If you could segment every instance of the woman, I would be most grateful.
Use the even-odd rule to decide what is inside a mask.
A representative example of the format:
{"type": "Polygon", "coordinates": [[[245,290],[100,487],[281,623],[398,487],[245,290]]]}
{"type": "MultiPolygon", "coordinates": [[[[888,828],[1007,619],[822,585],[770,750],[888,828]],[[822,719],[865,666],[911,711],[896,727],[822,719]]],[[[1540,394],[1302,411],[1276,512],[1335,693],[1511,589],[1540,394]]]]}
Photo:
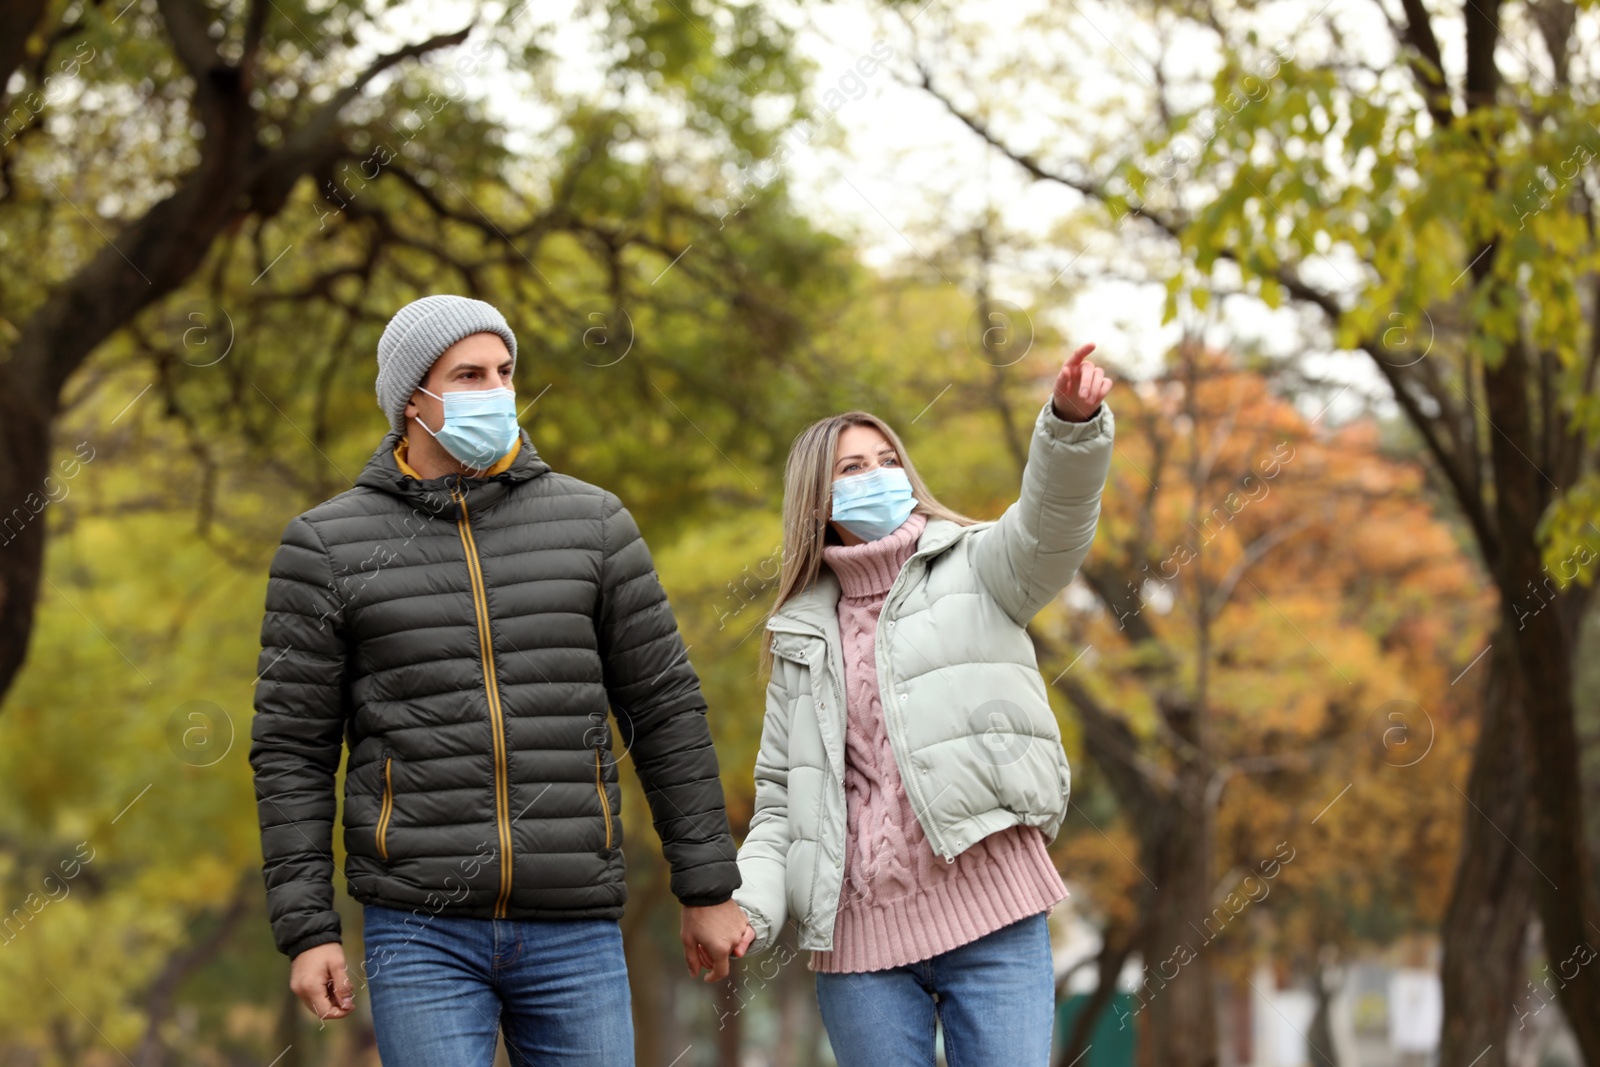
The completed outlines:
{"type": "Polygon", "coordinates": [[[1091,343],[1066,360],[1036,421],[1020,497],[997,522],[976,522],[941,505],[922,483],[892,428],[859,410],[821,420],[799,435],[787,461],[784,512],[785,544],[777,603],[767,622],[761,661],[770,674],[750,830],[737,856],[743,885],[734,895],[749,920],[743,954],[767,950],[791,915],[810,957],[822,1017],[840,1067],[933,1067],[936,1020],[942,1020],[949,1067],[1048,1067],[1055,993],[1047,913],[1067,892],[1045,849],[1066,815],[1069,769],[1025,624],[1071,581],[1093,540],[1113,443],[1114,419],[1103,401],[1112,383],[1087,357],[1091,343]]]}

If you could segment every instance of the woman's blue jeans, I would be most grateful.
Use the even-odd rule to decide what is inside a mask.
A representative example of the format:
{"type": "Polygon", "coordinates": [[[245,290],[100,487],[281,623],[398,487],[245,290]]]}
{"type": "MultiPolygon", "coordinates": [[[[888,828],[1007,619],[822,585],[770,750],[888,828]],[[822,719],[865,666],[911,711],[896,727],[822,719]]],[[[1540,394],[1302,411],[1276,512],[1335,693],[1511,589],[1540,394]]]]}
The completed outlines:
{"type": "Polygon", "coordinates": [[[1050,1067],[1055,1009],[1054,975],[1047,916],[1043,911],[926,960],[886,970],[856,973],[816,973],[819,1008],[839,1067],[933,1067],[936,1063],[935,1024],[943,1025],[945,1057],[949,1067],[1050,1067]]]}
{"type": "Polygon", "coordinates": [[[385,1067],[492,1067],[498,1031],[502,1031],[513,1067],[633,1067],[634,1045],[629,987],[620,928],[615,920],[500,920],[451,917],[368,905],[363,908],[364,964],[380,1057],[385,1067]]]}

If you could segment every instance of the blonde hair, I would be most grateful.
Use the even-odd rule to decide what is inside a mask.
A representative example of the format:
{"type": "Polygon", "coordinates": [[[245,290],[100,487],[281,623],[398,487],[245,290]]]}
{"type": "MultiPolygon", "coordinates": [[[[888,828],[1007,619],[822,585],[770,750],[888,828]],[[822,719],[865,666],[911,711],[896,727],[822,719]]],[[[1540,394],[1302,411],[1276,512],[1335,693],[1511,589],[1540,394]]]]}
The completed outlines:
{"type": "MultiPolygon", "coordinates": [[[[867,411],[853,410],[816,421],[796,436],[786,462],[783,510],[783,544],[777,598],[766,619],[774,617],[789,599],[813,585],[820,572],[828,532],[827,517],[830,513],[834,463],[839,436],[849,426],[869,426],[875,428],[887,439],[908,479],[915,501],[912,513],[945,518],[965,526],[981,521],[952,510],[933,496],[917,472],[901,439],[887,423],[867,411]]],[[[763,678],[771,674],[773,632],[764,628],[760,649],[760,667],[763,678]]]]}

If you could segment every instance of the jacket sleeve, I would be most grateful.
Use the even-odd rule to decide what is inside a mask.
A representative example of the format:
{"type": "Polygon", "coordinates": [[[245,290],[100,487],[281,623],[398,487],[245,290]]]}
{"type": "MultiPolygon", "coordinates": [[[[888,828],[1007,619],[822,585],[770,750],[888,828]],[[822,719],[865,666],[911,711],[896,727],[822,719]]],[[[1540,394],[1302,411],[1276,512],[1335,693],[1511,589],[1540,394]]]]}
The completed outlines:
{"type": "Polygon", "coordinates": [[[1071,582],[1093,542],[1100,510],[1100,496],[1108,475],[1114,440],[1114,417],[1103,401],[1095,415],[1081,424],[1058,419],[1047,399],[1036,420],[1019,497],[991,527],[974,537],[974,563],[979,580],[1010,617],[1025,627],[1039,610],[1071,582]]]}
{"type": "Polygon", "coordinates": [[[269,919],[277,949],[291,958],[316,945],[341,940],[341,920],[334,906],[332,840],[337,804],[335,779],[342,754],[347,705],[345,685],[346,646],[341,609],[334,587],[331,560],[311,523],[301,516],[289,522],[270,567],[254,701],[249,758],[254,774],[269,919]]]}
{"type": "Polygon", "coordinates": [[[766,711],[754,772],[755,790],[754,808],[749,829],[737,857],[743,886],[733,895],[757,934],[746,956],[766,951],[781,931],[786,920],[786,861],[791,838],[788,813],[789,729],[791,696],[782,683],[784,663],[780,660],[776,662],[767,690],[766,711]]]}
{"type": "Polygon", "coordinates": [[[698,677],[690,663],[671,608],[635,520],[614,494],[605,494],[600,601],[597,635],[608,697],[642,784],[670,871],[670,890],[684,906],[710,906],[728,901],[740,883],[735,850],[728,823],[717,757],[713,745],[698,677]]]}

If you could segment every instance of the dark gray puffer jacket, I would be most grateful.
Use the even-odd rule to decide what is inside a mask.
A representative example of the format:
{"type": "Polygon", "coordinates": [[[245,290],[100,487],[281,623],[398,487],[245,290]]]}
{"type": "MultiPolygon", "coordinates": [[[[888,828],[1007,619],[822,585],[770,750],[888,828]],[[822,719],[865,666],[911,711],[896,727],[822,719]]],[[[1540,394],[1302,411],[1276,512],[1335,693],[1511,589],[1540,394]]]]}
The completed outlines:
{"type": "Polygon", "coordinates": [[[504,470],[478,478],[407,476],[394,452],[401,434],[389,432],[352,488],[290,521],[270,566],[249,755],[254,770],[270,922],[278,949],[290,956],[342,936],[333,901],[332,837],[339,761],[348,744],[343,816],[347,887],[357,901],[429,914],[514,919],[621,917],[626,896],[616,760],[633,759],[671,870],[670,890],[686,906],[722,903],[741,885],[702,694],[644,540],[616,495],[549,469],[524,431],[504,470]],[[616,715],[622,751],[613,750],[607,707],[616,715]]]}

